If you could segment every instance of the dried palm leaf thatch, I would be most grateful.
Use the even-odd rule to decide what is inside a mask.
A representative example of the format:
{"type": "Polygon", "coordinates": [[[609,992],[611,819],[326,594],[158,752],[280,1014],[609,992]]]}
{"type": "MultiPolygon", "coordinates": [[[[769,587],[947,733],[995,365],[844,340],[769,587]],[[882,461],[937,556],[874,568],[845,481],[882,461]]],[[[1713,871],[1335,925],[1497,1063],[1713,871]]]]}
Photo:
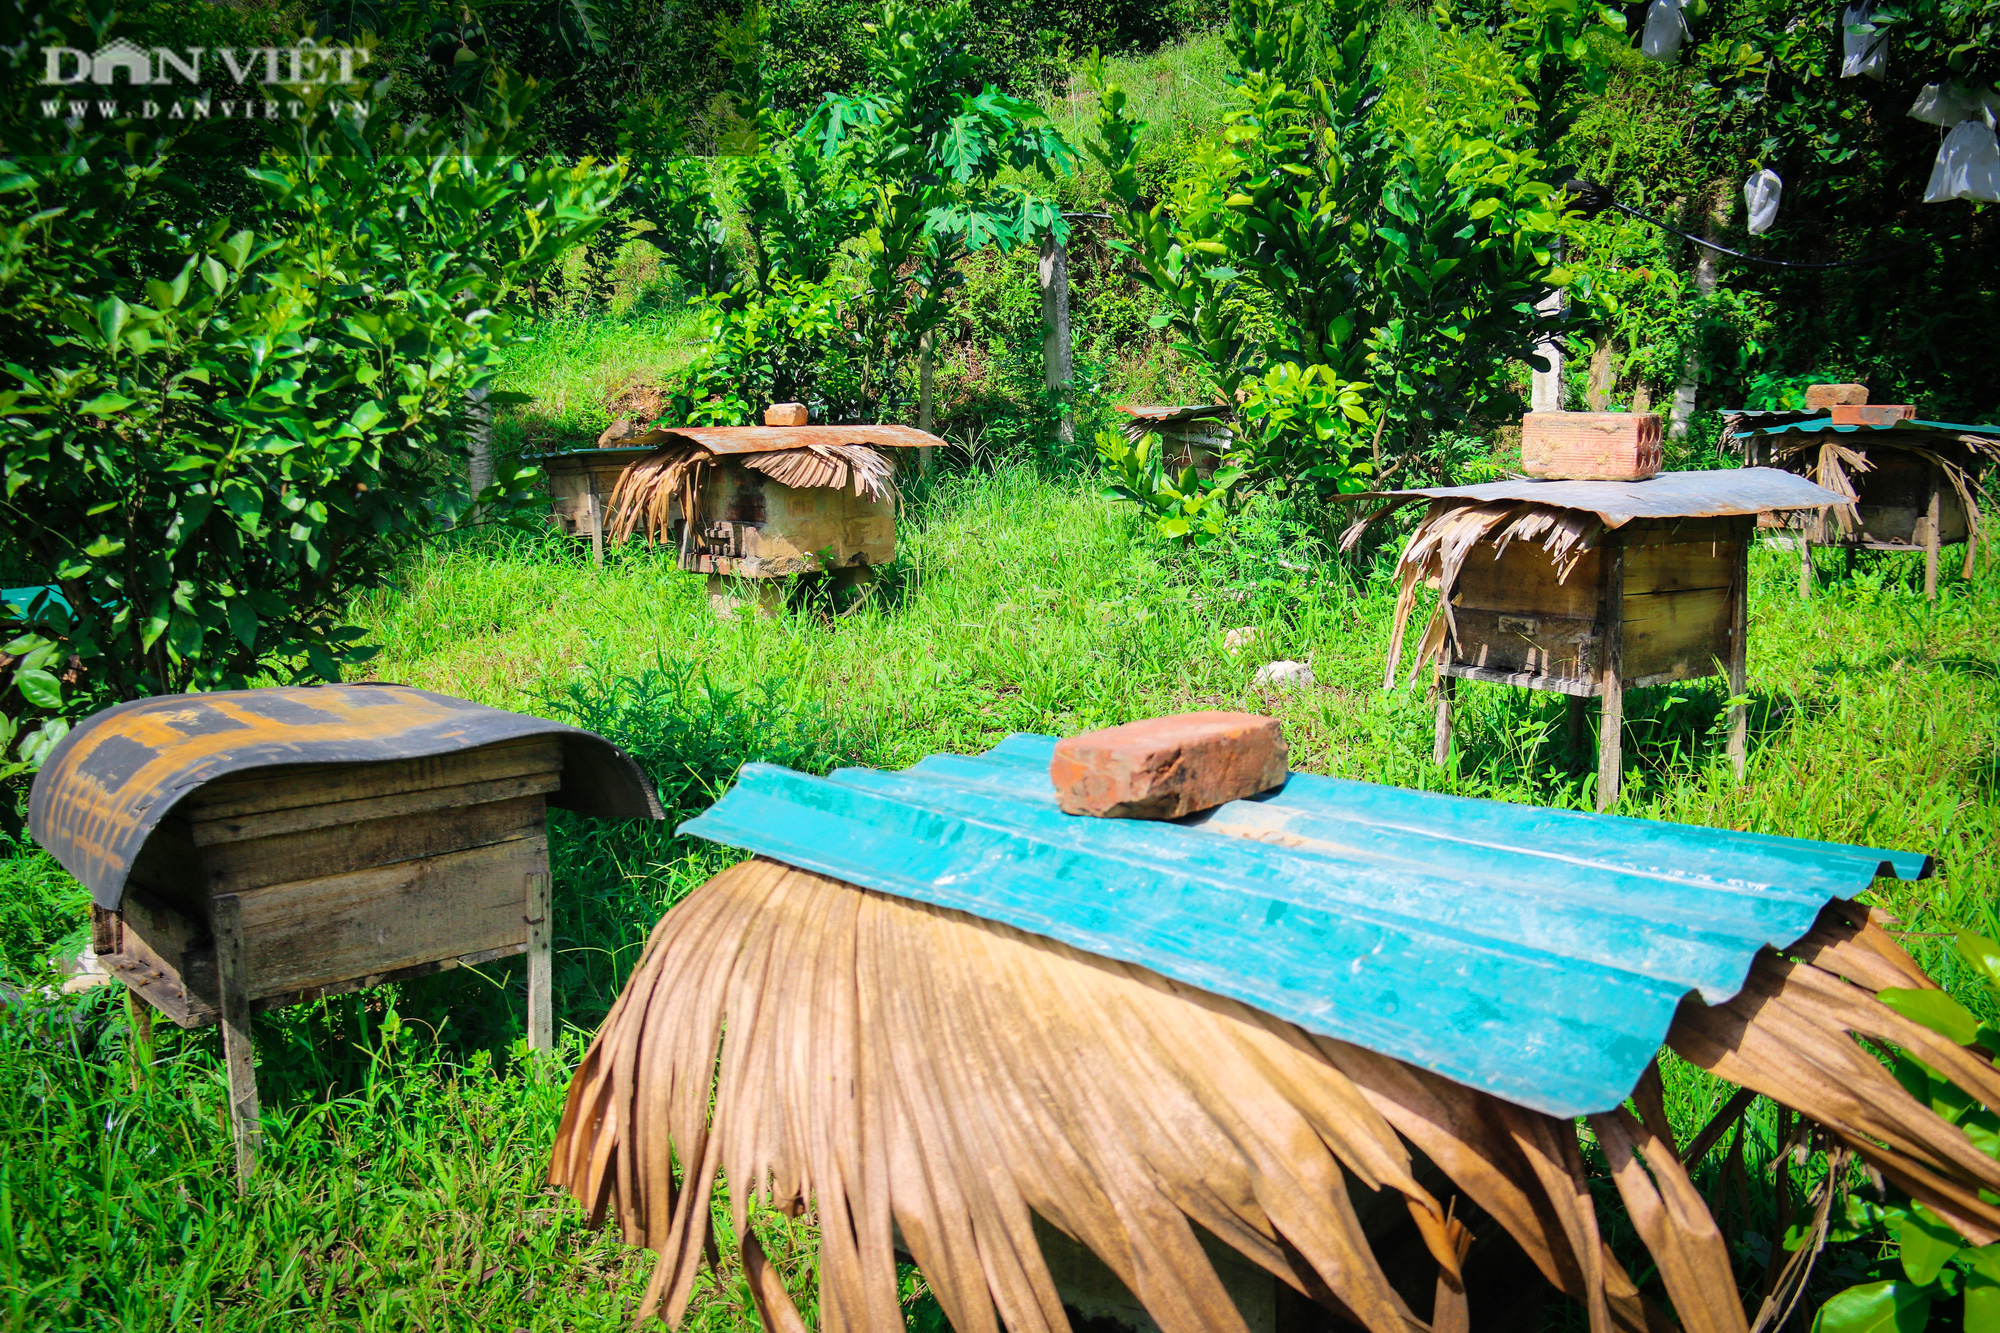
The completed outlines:
{"type": "MultiPolygon", "coordinates": [[[[717,455],[696,443],[667,444],[625,468],[609,500],[611,536],[620,541],[642,532],[649,541],[668,539],[675,513],[699,514],[704,468],[714,467],[717,455]]],[[[763,473],[785,487],[846,489],[851,484],[854,494],[872,501],[900,504],[893,458],[888,452],[865,445],[814,443],[791,448],[730,456],[731,460],[763,473]]]]}
{"type": "MultiPolygon", "coordinates": [[[[1601,1238],[1574,1126],[1153,973],[945,908],[912,902],[760,859],[722,873],[668,914],[574,1077],[549,1179],[660,1256],[639,1314],[680,1322],[704,1254],[715,1263],[710,1204],[717,1174],[725,1178],[745,1272],[768,1328],[804,1328],[748,1226],[752,1205],[817,1210],[823,1330],[898,1330],[896,1238],[920,1264],[952,1325],[966,1333],[1068,1329],[1031,1225],[1036,1214],[1097,1253],[1167,1333],[1240,1333],[1245,1327],[1197,1239],[1194,1223],[1292,1287],[1374,1333],[1414,1333],[1426,1327],[1391,1286],[1367,1241],[1347,1184],[1398,1195],[1438,1267],[1433,1329],[1469,1327],[1460,1267],[1469,1240],[1459,1200],[1442,1201],[1414,1175],[1412,1146],[1513,1238],[1551,1283],[1585,1306],[1594,1333],[1664,1333],[1676,1320],[1644,1298],[1601,1238]]],[[[2000,1171],[1955,1128],[1905,1093],[1850,1033],[1896,1043],[2000,1105],[2000,1073],[1880,1004],[1873,989],[1931,983],[1865,914],[1837,903],[1788,958],[1766,951],[1739,1000],[1712,1008],[1689,1001],[1668,1040],[1684,1057],[1802,1110],[1976,1240],[2000,1234],[2000,1213],[1978,1198],[2000,1171]]],[[[1624,1108],[1591,1117],[1622,1199],[1657,1266],[1679,1324],[1698,1333],[1747,1333],[1723,1239],[1680,1162],[1652,1072],[1624,1108]]]]}
{"type": "MultiPolygon", "coordinates": [[[[1393,686],[1419,584],[1427,583],[1440,589],[1439,607],[1423,634],[1410,667],[1411,680],[1424,665],[1441,657],[1448,641],[1456,642],[1457,626],[1450,602],[1450,590],[1466,558],[1480,541],[1492,541],[1497,560],[1511,541],[1539,542],[1556,561],[1558,582],[1565,581],[1584,552],[1595,547],[1604,529],[1601,519],[1587,511],[1513,500],[1480,501],[1434,499],[1426,516],[1410,536],[1398,564],[1399,588],[1385,675],[1385,688],[1393,686]]],[[[1363,522],[1350,531],[1343,545],[1351,544],[1363,522]]]]}
{"type": "MultiPolygon", "coordinates": [[[[1969,532],[1976,538],[1983,537],[1979,499],[1985,492],[1979,473],[1987,463],[2000,462],[2000,445],[1988,438],[1969,434],[1955,438],[1968,452],[1969,457],[1954,457],[1938,448],[1927,447],[1910,438],[1846,440],[1829,434],[1782,441],[1775,446],[1774,461],[1800,467],[1813,482],[1845,498],[1848,503],[1832,508],[1843,534],[1851,535],[1859,529],[1858,493],[1850,474],[1865,474],[1875,469],[1868,452],[1875,449],[1891,449],[1917,457],[1936,466],[1958,496],[1964,508],[1969,532]]],[[[1794,525],[1802,525],[1813,511],[1800,511],[1793,516],[1794,525]]]]}

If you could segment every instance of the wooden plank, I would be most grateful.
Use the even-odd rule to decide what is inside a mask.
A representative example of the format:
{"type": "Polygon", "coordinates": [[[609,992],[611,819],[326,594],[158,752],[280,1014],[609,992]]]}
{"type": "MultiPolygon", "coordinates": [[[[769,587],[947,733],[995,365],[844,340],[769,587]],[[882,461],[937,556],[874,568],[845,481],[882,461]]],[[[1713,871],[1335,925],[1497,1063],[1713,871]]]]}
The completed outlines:
{"type": "Polygon", "coordinates": [[[1698,589],[1728,589],[1731,585],[1742,542],[1729,541],[1647,545],[1628,551],[1625,564],[1625,595],[1628,600],[1637,595],[1698,589]]]}
{"type": "Polygon", "coordinates": [[[1596,679],[1549,676],[1528,672],[1507,672],[1460,664],[1450,664],[1440,667],[1442,674],[1459,679],[1547,691],[1583,698],[1596,697],[1601,683],[1596,679]]]}
{"type": "Polygon", "coordinates": [[[1434,763],[1441,766],[1449,761],[1453,719],[1452,713],[1457,677],[1440,672],[1435,682],[1436,700],[1436,713],[1434,731],[1434,763]]]}
{"type": "Polygon", "coordinates": [[[1755,529],[1756,515],[1741,515],[1718,518],[1654,519],[1635,520],[1607,535],[1607,541],[1614,539],[1627,551],[1651,545],[1747,540],[1755,529]]]}
{"type": "Polygon", "coordinates": [[[526,944],[513,944],[474,952],[460,957],[440,959],[379,973],[374,973],[320,986],[266,996],[252,1001],[252,1012],[263,1012],[391,983],[412,979],[463,966],[474,966],[524,952],[526,944]]]}
{"type": "Polygon", "coordinates": [[[255,944],[250,989],[253,998],[297,991],[429,962],[527,942],[522,895],[525,874],[547,874],[546,838],[540,835],[376,868],[260,888],[240,894],[245,928],[255,944]]]}
{"type": "Polygon", "coordinates": [[[1584,552],[1565,580],[1558,581],[1555,562],[1541,546],[1512,542],[1496,561],[1493,557],[1494,543],[1482,542],[1474,545],[1460,568],[1454,587],[1455,606],[1486,610],[1588,618],[1594,615],[1599,596],[1599,561],[1597,551],[1584,552]]]}
{"type": "MultiPolygon", "coordinates": [[[[1743,697],[1747,686],[1748,546],[1741,546],[1738,550],[1730,591],[1730,609],[1728,667],[1728,686],[1731,699],[1743,697]]],[[[1739,781],[1744,777],[1747,754],[1747,704],[1738,703],[1730,708],[1730,736],[1727,747],[1735,776],[1739,781]]]]}
{"type": "Polygon", "coordinates": [[[256,1169],[261,1139],[260,1110],[255,1080],[249,1000],[250,955],[240,900],[232,894],[216,898],[212,905],[230,1116],[240,1192],[256,1169]]]}
{"type": "Polygon", "coordinates": [[[1477,667],[1505,675],[1523,674],[1582,680],[1589,679],[1596,669],[1599,649],[1596,622],[1590,618],[1513,612],[1457,607],[1454,614],[1459,633],[1452,664],[1477,667]]]}
{"type": "Polygon", "coordinates": [[[1666,676],[1681,679],[1718,674],[1717,663],[1728,661],[1731,589],[1726,586],[1681,592],[1629,595],[1623,599],[1624,614],[1622,618],[1623,673],[1632,676],[1666,676]]]}
{"type": "Polygon", "coordinates": [[[546,873],[531,873],[525,877],[525,923],[527,930],[527,1039],[530,1049],[551,1050],[554,1046],[554,1022],[552,980],[552,936],[550,876],[546,873]]]}
{"type": "Polygon", "coordinates": [[[209,846],[423,812],[432,812],[551,793],[559,789],[563,778],[559,768],[481,782],[358,798],[190,822],[192,840],[196,846],[209,846]]]}
{"type": "Polygon", "coordinates": [[[1606,551],[1603,606],[1598,627],[1601,641],[1601,720],[1596,807],[1602,812],[1616,804],[1622,768],[1622,729],[1624,682],[1623,565],[1624,549],[1615,543],[1606,551]]]}
{"type": "Polygon", "coordinates": [[[1924,550],[1924,594],[1927,600],[1936,600],[1939,565],[1940,535],[1942,528],[1942,491],[1944,487],[1940,469],[1933,463],[1928,470],[1928,499],[1922,534],[1924,550]]]}
{"type": "Polygon", "coordinates": [[[248,771],[216,779],[186,798],[189,822],[469,784],[561,769],[561,742],[553,736],[534,736],[426,757],[359,764],[286,765],[248,771]]]}
{"type": "Polygon", "coordinates": [[[209,886],[214,893],[238,892],[431,857],[454,851],[540,835],[545,827],[545,800],[539,794],[475,805],[426,811],[215,845],[205,848],[209,886]]]}

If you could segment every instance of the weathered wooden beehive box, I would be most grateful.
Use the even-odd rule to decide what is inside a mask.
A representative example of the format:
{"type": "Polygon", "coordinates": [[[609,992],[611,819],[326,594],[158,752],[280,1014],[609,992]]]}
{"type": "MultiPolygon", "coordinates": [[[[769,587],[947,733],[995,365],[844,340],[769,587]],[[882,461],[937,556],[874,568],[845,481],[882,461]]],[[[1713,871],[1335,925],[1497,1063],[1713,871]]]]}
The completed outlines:
{"type": "Polygon", "coordinates": [[[1799,530],[1801,593],[1811,590],[1811,549],[1814,545],[1873,550],[1923,552],[1925,594],[1934,598],[1942,547],[1964,543],[1964,571],[1969,578],[1981,528],[1977,497],[1989,468],[2000,458],[2000,428],[1900,419],[1880,424],[1846,424],[1823,418],[1751,428],[1742,433],[1745,452],[1769,458],[1772,465],[1810,479],[1840,496],[1842,504],[1792,522],[1799,530]]]}
{"type": "Polygon", "coordinates": [[[1121,430],[1135,443],[1149,433],[1160,435],[1163,465],[1170,475],[1191,466],[1200,477],[1213,475],[1234,437],[1226,422],[1230,409],[1223,405],[1162,405],[1118,404],[1115,409],[1131,419],[1121,424],[1121,430]]]}
{"type": "Polygon", "coordinates": [[[32,789],[30,823],[34,836],[93,892],[94,944],[100,966],[182,1028],[224,1023],[240,1134],[254,1134],[255,1098],[247,1047],[249,1013],[524,952],[529,954],[528,1033],[537,1048],[551,1045],[546,810],[550,803],[608,817],[663,817],[651,786],[628,757],[592,733],[399,685],[329,685],[152,698],[114,707],[81,723],[52,753],[32,789]]]}
{"type": "MultiPolygon", "coordinates": [[[[1615,802],[1619,782],[1623,692],[1628,688],[1719,674],[1726,676],[1732,697],[1742,693],[1746,668],[1748,555],[1760,511],[1811,509],[1834,503],[1839,497],[1791,474],[1767,468],[1664,474],[1642,482],[1526,481],[1382,493],[1391,506],[1426,498],[1431,511],[1405,549],[1394,651],[1399,652],[1413,589],[1421,581],[1438,588],[1441,606],[1418,646],[1417,663],[1434,662],[1439,689],[1434,754],[1440,764],[1449,756],[1455,681],[1466,679],[1558,692],[1568,696],[1571,745],[1581,744],[1584,699],[1601,699],[1598,799],[1601,809],[1615,802]]],[[[1729,753],[1741,774],[1748,720],[1741,705],[1733,709],[1729,753]]]]}

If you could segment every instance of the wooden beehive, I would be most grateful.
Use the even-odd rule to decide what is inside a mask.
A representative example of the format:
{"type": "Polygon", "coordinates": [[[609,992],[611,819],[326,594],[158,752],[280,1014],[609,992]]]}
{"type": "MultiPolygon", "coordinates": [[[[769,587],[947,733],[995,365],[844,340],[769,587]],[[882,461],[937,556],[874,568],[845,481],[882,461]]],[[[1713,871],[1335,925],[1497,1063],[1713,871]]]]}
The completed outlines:
{"type": "MultiPolygon", "coordinates": [[[[1646,481],[1505,481],[1472,486],[1379,493],[1391,502],[1363,524],[1409,501],[1427,499],[1431,509],[1405,548],[1389,675],[1393,680],[1417,581],[1438,587],[1441,603],[1417,655],[1436,664],[1438,690],[1434,758],[1449,761],[1455,681],[1465,679],[1558,692],[1567,696],[1570,747],[1581,748],[1585,699],[1602,701],[1597,794],[1600,809],[1615,802],[1621,773],[1623,695],[1627,688],[1722,674],[1734,699],[1743,693],[1746,669],[1748,554],[1760,512],[1824,507],[1840,497],[1786,472],[1754,469],[1665,473],[1646,481]]],[[[1747,716],[1741,704],[1731,706],[1729,753],[1740,776],[1747,739],[1747,716]]]]}
{"type": "Polygon", "coordinates": [[[533,1048],[553,1045],[546,809],[552,800],[587,813],[661,818],[658,799],[630,759],[591,733],[406,687],[337,685],[147,698],[87,718],[52,751],[31,793],[30,824],[35,837],[93,892],[93,943],[99,967],[182,1028],[223,1025],[240,1170],[256,1162],[257,1099],[250,1053],[250,1014],[449,968],[528,953],[527,1033],[533,1048]]]}
{"type": "MultiPolygon", "coordinates": [[[[553,736],[503,741],[444,755],[370,763],[259,769],[209,782],[184,800],[157,826],[132,868],[121,909],[95,908],[96,948],[103,966],[183,1028],[214,1023],[223,1009],[214,900],[234,895],[241,911],[242,996],[253,1012],[530,950],[530,921],[542,918],[548,873],[545,798],[561,785],[562,755],[553,736]]],[[[531,1003],[530,1042],[546,1044],[542,994],[531,1003]]]]}
{"type": "Polygon", "coordinates": [[[895,556],[895,514],[893,501],[871,499],[848,488],[785,486],[727,456],[717,458],[698,495],[694,532],[681,544],[683,569],[732,577],[761,578],[888,564],[895,556]]]}
{"type": "Polygon", "coordinates": [[[1159,405],[1119,404],[1115,409],[1131,418],[1120,429],[1135,443],[1149,433],[1160,436],[1163,468],[1170,477],[1189,467],[1203,478],[1213,475],[1234,438],[1226,420],[1229,409],[1220,405],[1159,405]]]}

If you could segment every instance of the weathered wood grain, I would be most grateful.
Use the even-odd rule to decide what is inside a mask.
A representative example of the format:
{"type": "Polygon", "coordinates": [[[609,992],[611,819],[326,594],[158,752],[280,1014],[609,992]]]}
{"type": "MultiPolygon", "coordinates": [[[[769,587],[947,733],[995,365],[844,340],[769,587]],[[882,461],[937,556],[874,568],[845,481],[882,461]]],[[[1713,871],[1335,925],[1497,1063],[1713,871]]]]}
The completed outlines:
{"type": "Polygon", "coordinates": [[[256,1168],[261,1142],[260,1108],[255,1079],[249,996],[251,960],[239,898],[222,894],[211,903],[211,925],[215,938],[218,982],[231,1126],[235,1148],[239,1193],[256,1168]]]}
{"type": "Polygon", "coordinates": [[[244,929],[254,942],[250,987],[253,998],[324,985],[478,951],[528,943],[523,907],[524,876],[547,873],[546,837],[538,831],[533,836],[357,871],[252,889],[239,894],[244,929]]]}
{"type": "Polygon", "coordinates": [[[229,893],[340,874],[540,835],[545,825],[545,798],[539,794],[498,801],[412,813],[214,845],[204,849],[208,882],[212,893],[229,893]]]}
{"type": "Polygon", "coordinates": [[[287,766],[253,770],[220,778],[197,791],[184,802],[189,824],[351,800],[368,799],[561,770],[560,742],[553,737],[537,736],[429,757],[364,764],[287,766]]]}

